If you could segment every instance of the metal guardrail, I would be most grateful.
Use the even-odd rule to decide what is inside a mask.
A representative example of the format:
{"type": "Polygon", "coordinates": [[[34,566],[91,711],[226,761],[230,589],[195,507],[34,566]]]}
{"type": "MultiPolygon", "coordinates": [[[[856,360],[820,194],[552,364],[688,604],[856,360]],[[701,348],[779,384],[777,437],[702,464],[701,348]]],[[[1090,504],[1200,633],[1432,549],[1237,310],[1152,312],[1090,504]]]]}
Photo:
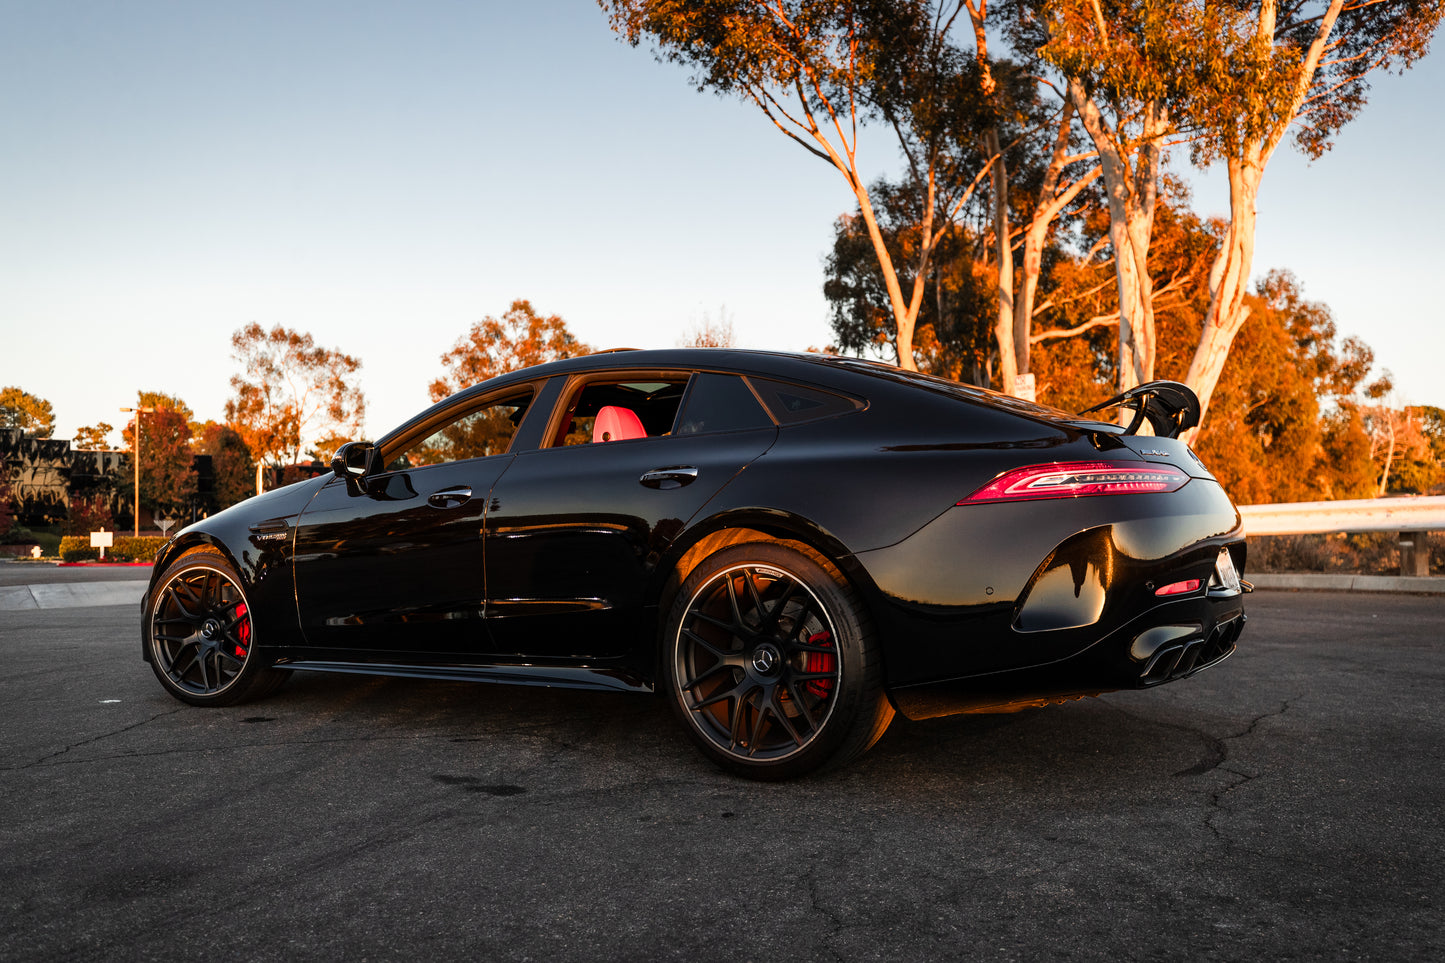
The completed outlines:
{"type": "Polygon", "coordinates": [[[1377,499],[1239,506],[1247,535],[1271,535],[1393,531],[1400,533],[1401,575],[1429,576],[1429,556],[1423,536],[1432,531],[1445,531],[1445,496],[1421,496],[1377,499]]]}

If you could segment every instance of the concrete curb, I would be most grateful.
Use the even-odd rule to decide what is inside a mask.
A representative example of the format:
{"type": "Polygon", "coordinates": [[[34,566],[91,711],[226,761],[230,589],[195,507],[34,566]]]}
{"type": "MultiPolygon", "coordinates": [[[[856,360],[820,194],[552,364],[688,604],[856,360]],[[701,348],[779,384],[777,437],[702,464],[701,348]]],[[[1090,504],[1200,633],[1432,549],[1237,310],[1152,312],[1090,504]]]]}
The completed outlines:
{"type": "Polygon", "coordinates": [[[0,587],[0,611],[32,609],[52,609],[120,605],[138,605],[148,583],[140,580],[124,580],[36,584],[0,587]]]}
{"type": "Polygon", "coordinates": [[[1248,573],[1245,577],[1259,589],[1412,593],[1417,594],[1445,594],[1445,577],[1369,576],[1365,575],[1341,574],[1248,573]]]}

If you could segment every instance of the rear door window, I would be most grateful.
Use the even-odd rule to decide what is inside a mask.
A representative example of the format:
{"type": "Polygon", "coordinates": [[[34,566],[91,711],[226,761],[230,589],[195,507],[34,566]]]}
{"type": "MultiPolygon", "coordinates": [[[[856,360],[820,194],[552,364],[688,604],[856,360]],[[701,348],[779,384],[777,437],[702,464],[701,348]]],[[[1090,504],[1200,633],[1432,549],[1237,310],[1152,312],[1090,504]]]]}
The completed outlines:
{"type": "Polygon", "coordinates": [[[695,376],[688,391],[675,433],[679,435],[697,434],[771,427],[773,422],[743,378],[733,375],[704,372],[695,376]]]}

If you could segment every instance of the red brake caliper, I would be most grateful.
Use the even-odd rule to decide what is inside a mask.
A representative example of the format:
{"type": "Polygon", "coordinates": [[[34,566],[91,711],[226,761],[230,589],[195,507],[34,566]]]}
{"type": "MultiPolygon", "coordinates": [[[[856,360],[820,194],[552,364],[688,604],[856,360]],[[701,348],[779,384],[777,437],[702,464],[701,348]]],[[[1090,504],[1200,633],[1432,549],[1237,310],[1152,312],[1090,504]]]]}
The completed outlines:
{"type": "MultiPolygon", "coordinates": [[[[804,672],[808,674],[819,673],[832,673],[836,665],[836,656],[830,652],[808,652],[805,662],[804,672]]],[[[807,691],[820,698],[825,698],[831,693],[834,683],[832,678],[810,680],[803,685],[807,691]]],[[[828,647],[832,645],[830,632],[825,631],[814,634],[808,638],[808,644],[828,647]]]]}
{"type": "Polygon", "coordinates": [[[247,608],[245,603],[239,603],[236,609],[236,616],[242,620],[237,627],[237,634],[239,642],[235,649],[235,657],[244,658],[249,647],[251,636],[251,622],[247,615],[247,608]]]}

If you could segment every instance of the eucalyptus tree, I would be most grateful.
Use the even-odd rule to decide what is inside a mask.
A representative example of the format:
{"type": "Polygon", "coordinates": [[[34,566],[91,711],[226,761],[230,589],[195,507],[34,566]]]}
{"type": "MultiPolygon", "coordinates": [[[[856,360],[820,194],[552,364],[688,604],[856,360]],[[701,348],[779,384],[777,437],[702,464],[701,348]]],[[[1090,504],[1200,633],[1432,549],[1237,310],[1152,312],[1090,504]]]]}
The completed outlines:
{"type": "Polygon", "coordinates": [[[737,96],[755,105],[780,132],[840,173],[852,192],[878,264],[892,319],[894,349],[899,366],[915,369],[913,338],[929,264],[946,232],[943,228],[974,196],[996,155],[969,159],[958,155],[977,153],[976,139],[959,137],[958,130],[978,108],[978,84],[960,69],[960,53],[948,38],[962,4],[924,0],[599,0],[615,30],[634,46],[649,41],[659,59],[690,67],[697,87],[737,96]],[[887,123],[897,134],[912,176],[927,199],[923,212],[924,238],[914,252],[911,289],[906,294],[857,160],[860,127],[870,119],[887,123]],[[975,168],[970,180],[945,175],[944,168],[968,163],[975,168]]]}
{"type": "Polygon", "coordinates": [[[1189,23],[1212,54],[1202,59],[1196,85],[1187,105],[1185,125],[1192,138],[1196,163],[1223,162],[1229,180],[1230,214],[1220,248],[1209,273],[1210,307],[1186,377],[1206,410],[1234,339],[1250,313],[1246,295],[1253,264],[1257,200],[1265,167],[1289,136],[1306,156],[1317,158],[1329,149],[1333,135],[1365,105],[1370,73],[1407,68],[1426,53],[1445,8],[1443,0],[1266,0],[1219,5],[1208,14],[1191,9],[1189,23]]]}
{"type": "Polygon", "coordinates": [[[306,441],[315,437],[344,434],[352,436],[359,431],[365,410],[364,395],[354,380],[362,365],[358,359],[338,350],[316,346],[314,336],[277,325],[268,331],[254,322],[232,333],[232,355],[243,371],[230,379],[233,394],[225,406],[226,421],[240,433],[253,456],[280,466],[297,461],[306,441]]]}

